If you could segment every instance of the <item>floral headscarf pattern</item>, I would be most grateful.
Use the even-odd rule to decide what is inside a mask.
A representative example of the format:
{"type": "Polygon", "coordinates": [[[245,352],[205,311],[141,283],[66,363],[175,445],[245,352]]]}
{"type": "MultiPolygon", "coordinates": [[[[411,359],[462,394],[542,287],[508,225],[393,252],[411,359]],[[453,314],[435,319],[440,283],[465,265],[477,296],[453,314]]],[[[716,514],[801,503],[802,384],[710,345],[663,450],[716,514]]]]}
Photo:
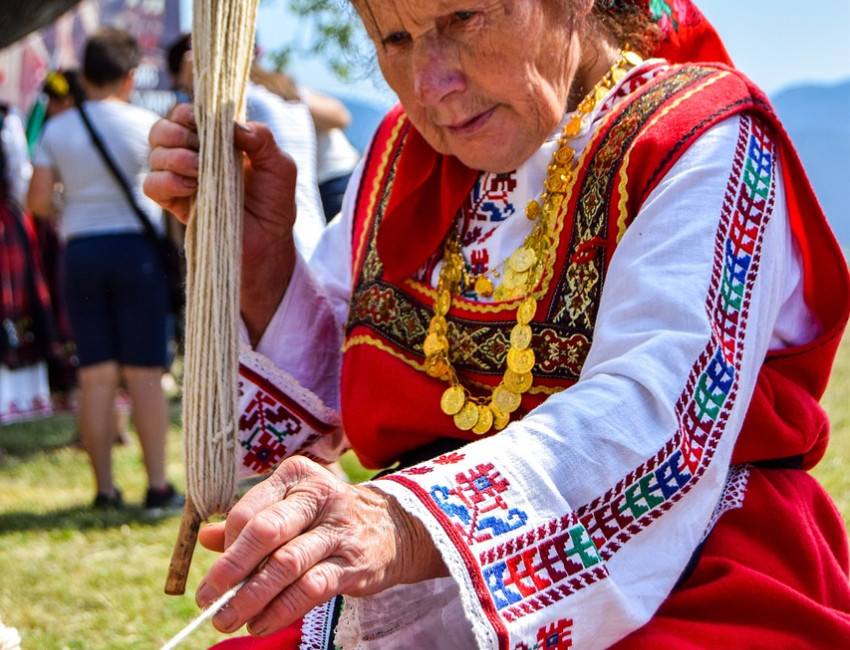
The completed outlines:
{"type": "Polygon", "coordinates": [[[659,25],[663,34],[663,38],[658,47],[655,55],[677,63],[708,61],[732,64],[731,60],[715,30],[691,0],[627,0],[629,4],[643,5],[655,23],[659,25]]]}

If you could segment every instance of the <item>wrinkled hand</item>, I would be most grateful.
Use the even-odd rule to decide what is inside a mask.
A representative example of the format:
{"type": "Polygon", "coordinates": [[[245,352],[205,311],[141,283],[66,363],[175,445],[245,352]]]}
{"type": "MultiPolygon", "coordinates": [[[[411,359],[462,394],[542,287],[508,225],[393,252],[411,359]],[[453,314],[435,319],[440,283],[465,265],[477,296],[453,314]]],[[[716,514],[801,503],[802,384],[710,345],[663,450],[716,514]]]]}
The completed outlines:
{"type": "Polygon", "coordinates": [[[230,633],[248,622],[251,633],[263,636],[281,629],[336,594],[371,595],[396,584],[414,582],[448,573],[422,524],[402,509],[394,499],[371,487],[347,485],[321,466],[300,456],[285,460],[272,476],[252,489],[233,507],[225,522],[203,526],[198,537],[203,547],[222,552],[200,584],[195,597],[200,607],[206,607],[244,578],[251,576],[226,607],[212,619],[216,629],[230,633]]]}
{"type": "MultiPolygon", "coordinates": [[[[241,303],[242,316],[254,344],[259,339],[285,292],[295,264],[295,248],[292,230],[296,215],[295,199],[296,167],[294,161],[280,150],[267,126],[261,123],[237,124],[234,128],[234,147],[244,153],[244,210],[241,303]]],[[[149,135],[151,171],[143,182],[145,193],[184,223],[188,223],[198,186],[199,143],[193,105],[183,104],[176,107],[168,118],[160,120],[153,126],[149,135]]]]}

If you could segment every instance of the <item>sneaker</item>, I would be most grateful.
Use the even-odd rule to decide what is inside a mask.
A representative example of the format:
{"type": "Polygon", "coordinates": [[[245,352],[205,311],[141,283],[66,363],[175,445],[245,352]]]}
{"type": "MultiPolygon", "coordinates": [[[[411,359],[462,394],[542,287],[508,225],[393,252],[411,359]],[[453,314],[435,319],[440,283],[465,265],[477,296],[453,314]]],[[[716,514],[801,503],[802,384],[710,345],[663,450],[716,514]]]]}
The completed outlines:
{"type": "Polygon", "coordinates": [[[154,516],[181,510],[185,504],[186,498],[180,493],[170,484],[163,490],[155,490],[150,487],[147,491],[144,505],[145,513],[154,516]]]}
{"type": "Polygon", "coordinates": [[[120,509],[124,506],[121,492],[116,488],[113,494],[97,493],[92,507],[96,510],[115,510],[120,509]]]}

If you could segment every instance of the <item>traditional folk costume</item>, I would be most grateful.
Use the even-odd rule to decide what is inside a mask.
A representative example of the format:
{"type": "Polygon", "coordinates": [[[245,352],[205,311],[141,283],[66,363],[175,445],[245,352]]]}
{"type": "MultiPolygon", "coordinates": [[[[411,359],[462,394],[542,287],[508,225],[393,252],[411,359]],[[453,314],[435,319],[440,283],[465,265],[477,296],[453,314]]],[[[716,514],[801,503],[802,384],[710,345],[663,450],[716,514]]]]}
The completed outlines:
{"type": "Polygon", "coordinates": [[[44,280],[32,219],[20,207],[23,203],[31,174],[31,167],[27,155],[27,145],[22,119],[16,111],[0,105],[0,424],[37,417],[45,417],[52,413],[47,361],[57,344],[52,318],[50,297],[44,280]]]}
{"type": "Polygon", "coordinates": [[[827,416],[818,405],[850,308],[848,269],[788,139],[763,94],[728,65],[674,63],[725,59],[712,30],[689,3],[663,4],[673,30],[661,58],[637,64],[576,113],[518,170],[505,174],[474,173],[432,151],[398,108],[380,126],[345,202],[342,221],[331,224],[309,264],[299,260],[289,291],[256,350],[243,348],[241,374],[242,435],[245,471],[265,472],[287,455],[299,452],[327,462],[349,443],[368,467],[402,466],[372,482],[424,522],[450,570],[451,577],[395,587],[368,599],[347,598],[337,625],[332,607],[316,608],[300,623],[303,637],[288,629],[274,640],[228,640],[221,647],[324,647],[336,626],[336,645],[361,648],[841,647],[850,637],[847,536],[840,516],[821,487],[805,472],[822,457],[828,438],[827,416]],[[565,186],[546,170],[564,147],[564,132],[577,157],[565,186]],[[546,185],[542,215],[524,207],[546,185]],[[475,281],[485,277],[500,285],[493,296],[475,281]]]}

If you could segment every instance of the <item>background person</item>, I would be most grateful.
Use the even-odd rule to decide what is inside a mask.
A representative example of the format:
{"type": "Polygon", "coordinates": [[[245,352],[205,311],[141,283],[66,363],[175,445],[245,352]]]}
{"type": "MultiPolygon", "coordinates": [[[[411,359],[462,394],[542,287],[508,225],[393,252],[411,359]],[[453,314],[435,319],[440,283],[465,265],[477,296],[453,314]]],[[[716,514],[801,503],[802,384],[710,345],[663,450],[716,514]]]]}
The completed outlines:
{"type": "MultiPolygon", "coordinates": [[[[48,360],[48,371],[52,403],[60,411],[73,411],[73,391],[76,385],[76,367],[77,363],[70,323],[62,294],[60,278],[64,246],[59,233],[58,222],[61,218],[61,189],[55,193],[51,204],[54,212],[49,216],[33,215],[44,274],[50,295],[60,352],[54,359],[48,360]]],[[[76,70],[59,70],[48,73],[43,86],[43,96],[38,99],[31,110],[28,122],[29,149],[34,153],[45,123],[53,117],[73,108],[75,99],[72,94],[72,86],[79,88],[76,70]]],[[[122,424],[119,431],[126,429],[122,424]]]]}
{"type": "MultiPolygon", "coordinates": [[[[259,121],[269,126],[279,147],[286,151],[294,160],[298,169],[296,184],[296,200],[299,215],[294,231],[297,246],[302,255],[309,258],[317,243],[325,226],[316,177],[316,133],[308,107],[302,102],[292,81],[285,75],[267,70],[254,61],[246,91],[246,118],[250,121],[259,121]]],[[[191,53],[191,34],[185,32],[168,47],[167,60],[178,100],[186,101],[193,96],[193,59],[191,53]]]]}
{"type": "MultiPolygon", "coordinates": [[[[43,277],[32,220],[22,207],[32,170],[28,154],[25,130],[21,114],[11,106],[0,104],[0,424],[16,420],[48,415],[52,413],[48,380],[47,361],[56,343],[49,294],[43,277]]],[[[0,84],[4,76],[0,70],[0,84]]]]}
{"type": "MultiPolygon", "coordinates": [[[[401,100],[379,129],[337,220],[329,226],[308,266],[294,251],[284,196],[295,172],[287,158],[268,159],[269,132],[257,123],[233,132],[253,169],[247,178],[244,277],[267,281],[245,282],[240,309],[252,348],[241,361],[264,379],[242,384],[246,421],[257,420],[252,390],[278,397],[262,414],[306,402],[322,424],[285,440],[288,450],[324,431],[304,453],[326,461],[339,434],[327,409],[339,405],[344,434],[365,465],[396,470],[365,485],[347,486],[304,456],[284,459],[272,478],[251,489],[222,522],[201,529],[201,543],[223,552],[199,586],[196,597],[202,607],[246,577],[247,583],[213,620],[220,631],[232,631],[247,622],[252,633],[266,636],[295,621],[310,634],[331,618],[327,608],[310,609],[339,593],[346,595],[334,642],[345,648],[687,647],[840,647],[850,635],[847,532],[828,496],[806,471],[822,457],[829,425],[818,404],[850,309],[848,269],[794,152],[763,94],[732,68],[715,32],[690,2],[498,0],[471,10],[438,0],[356,0],[386,80],[401,100]],[[283,269],[250,252],[276,238],[290,253],[283,269]]],[[[146,182],[147,191],[185,220],[195,169],[188,151],[191,108],[183,106],[151,132],[159,163],[146,182]]],[[[246,468],[258,455],[247,449],[246,468]]]]}
{"type": "MultiPolygon", "coordinates": [[[[59,231],[63,208],[62,182],[55,186],[51,204],[53,211],[51,215],[34,215],[34,221],[45,279],[50,296],[59,347],[57,354],[48,357],[48,372],[52,403],[55,412],[72,412],[76,409],[75,392],[77,385],[76,373],[78,363],[73,336],[62,289],[61,273],[65,246],[59,231]]],[[[46,122],[53,117],[74,108],[76,104],[85,101],[85,94],[76,70],[59,70],[48,73],[44,85],[44,106],[40,124],[38,104],[30,111],[28,134],[30,150],[34,152],[46,122]]],[[[119,387],[114,406],[114,439],[116,444],[124,445],[129,444],[128,423],[131,409],[129,397],[123,387],[119,387]]],[[[77,431],[71,445],[82,448],[81,432],[77,431]]]]}
{"type": "Polygon", "coordinates": [[[317,178],[317,135],[308,105],[301,100],[296,89],[287,76],[264,69],[255,61],[252,66],[249,82],[246,91],[246,119],[268,125],[278,146],[294,159],[298,172],[296,180],[296,202],[298,217],[293,231],[298,249],[304,257],[309,259],[324,229],[325,221],[317,178]]]}
{"type": "MultiPolygon", "coordinates": [[[[63,270],[64,292],[79,361],[78,427],[93,470],[96,486],[95,508],[121,507],[122,495],[115,483],[112,468],[112,448],[115,432],[113,405],[119,384],[123,379],[132,402],[132,419],[141,442],[149,485],[143,507],[152,512],[182,506],[183,500],[166,478],[166,436],[168,425],[168,404],[160,382],[168,363],[169,323],[167,290],[157,253],[127,199],[84,126],[78,109],[57,115],[47,123],[34,159],[35,169],[29,191],[29,205],[34,214],[49,215],[52,211],[52,195],[57,182],[61,182],[64,206],[60,231],[66,243],[63,270]]],[[[134,73],[140,59],[139,45],[130,33],[107,27],[90,37],[85,47],[82,70],[87,99],[82,106],[108,150],[134,188],[137,201],[156,228],[162,228],[161,210],[140,191],[150,149],[146,137],[158,115],[130,103],[134,73]]]]}
{"type": "Polygon", "coordinates": [[[344,195],[350,178],[360,160],[360,154],[347,138],[343,130],[351,124],[351,115],[344,103],[337,98],[306,87],[300,87],[299,90],[308,106],[316,129],[317,149],[317,179],[326,222],[330,221],[340,212],[344,195]]]}

